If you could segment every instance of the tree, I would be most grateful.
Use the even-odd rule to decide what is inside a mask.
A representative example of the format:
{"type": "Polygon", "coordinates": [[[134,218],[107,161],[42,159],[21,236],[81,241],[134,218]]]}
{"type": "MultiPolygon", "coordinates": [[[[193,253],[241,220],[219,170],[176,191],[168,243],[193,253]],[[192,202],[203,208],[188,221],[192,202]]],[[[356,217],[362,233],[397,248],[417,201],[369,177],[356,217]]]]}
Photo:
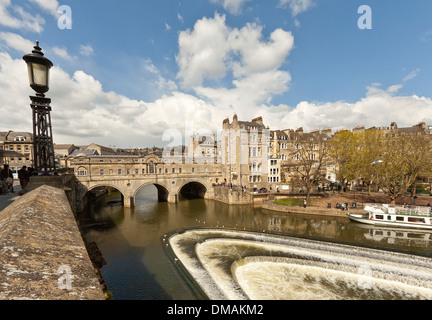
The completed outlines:
{"type": "Polygon", "coordinates": [[[358,162],[358,177],[363,180],[364,184],[368,185],[368,193],[370,196],[371,188],[376,178],[378,166],[371,164],[384,152],[383,147],[383,141],[384,136],[381,130],[366,130],[358,133],[359,137],[358,162]]]}
{"type": "Polygon", "coordinates": [[[335,163],[335,168],[336,180],[345,186],[351,181],[357,178],[359,173],[359,169],[361,165],[360,142],[360,134],[349,131],[340,131],[335,134],[329,144],[329,154],[331,158],[335,163]]]}
{"type": "Polygon", "coordinates": [[[427,172],[431,172],[431,137],[427,135],[411,135],[398,133],[393,137],[384,139],[382,146],[382,158],[383,162],[374,167],[376,174],[376,183],[384,192],[391,197],[393,203],[398,198],[408,191],[415,183],[420,174],[427,172]]]}
{"type": "Polygon", "coordinates": [[[323,139],[323,136],[317,133],[311,133],[307,134],[303,133],[298,133],[295,137],[292,159],[293,161],[293,169],[296,182],[306,189],[306,199],[308,202],[312,190],[325,176],[325,162],[329,153],[329,149],[328,142],[323,139]]]}

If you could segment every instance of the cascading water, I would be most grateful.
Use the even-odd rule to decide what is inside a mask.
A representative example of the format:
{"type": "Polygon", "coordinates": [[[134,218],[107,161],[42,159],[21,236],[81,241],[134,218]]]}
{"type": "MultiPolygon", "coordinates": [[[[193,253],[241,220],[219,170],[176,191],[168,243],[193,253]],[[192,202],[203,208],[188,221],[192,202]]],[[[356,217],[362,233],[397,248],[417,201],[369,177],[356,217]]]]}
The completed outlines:
{"type": "Polygon", "coordinates": [[[432,275],[430,258],[392,252],[297,238],[234,230],[212,229],[191,229],[176,233],[164,239],[168,248],[174,255],[173,262],[179,267],[184,268],[210,299],[285,299],[339,299],[432,299],[432,275]]]}

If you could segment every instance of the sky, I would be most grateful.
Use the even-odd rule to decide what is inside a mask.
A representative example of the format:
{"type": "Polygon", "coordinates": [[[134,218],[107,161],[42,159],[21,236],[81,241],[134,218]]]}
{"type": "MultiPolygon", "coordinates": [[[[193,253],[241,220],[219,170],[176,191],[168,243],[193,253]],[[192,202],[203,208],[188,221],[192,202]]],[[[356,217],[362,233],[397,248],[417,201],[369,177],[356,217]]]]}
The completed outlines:
{"type": "Polygon", "coordinates": [[[260,115],[271,130],[297,129],[302,126],[306,131],[328,128],[335,130],[343,128],[386,126],[395,121],[400,127],[425,122],[432,126],[432,0],[397,0],[389,1],[367,0],[137,0],[0,0],[0,131],[32,131],[30,100],[33,91],[29,86],[26,66],[21,56],[30,52],[38,39],[46,57],[52,61],[50,89],[46,96],[52,99],[52,122],[54,142],[81,145],[93,143],[124,148],[137,147],[165,146],[174,140],[187,144],[191,132],[219,134],[223,119],[238,115],[238,119],[248,121],[260,115]]]}

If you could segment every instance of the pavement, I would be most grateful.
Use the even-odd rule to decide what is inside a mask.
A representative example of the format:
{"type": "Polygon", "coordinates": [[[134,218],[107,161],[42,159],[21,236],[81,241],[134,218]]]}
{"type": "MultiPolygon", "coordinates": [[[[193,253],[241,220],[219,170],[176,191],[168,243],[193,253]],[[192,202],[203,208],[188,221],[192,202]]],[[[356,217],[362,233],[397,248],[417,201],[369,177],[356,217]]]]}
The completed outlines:
{"type": "Polygon", "coordinates": [[[0,193],[0,211],[4,210],[4,209],[20,197],[19,192],[22,190],[20,185],[18,181],[14,181],[14,193],[8,194],[4,193],[0,193]]]}

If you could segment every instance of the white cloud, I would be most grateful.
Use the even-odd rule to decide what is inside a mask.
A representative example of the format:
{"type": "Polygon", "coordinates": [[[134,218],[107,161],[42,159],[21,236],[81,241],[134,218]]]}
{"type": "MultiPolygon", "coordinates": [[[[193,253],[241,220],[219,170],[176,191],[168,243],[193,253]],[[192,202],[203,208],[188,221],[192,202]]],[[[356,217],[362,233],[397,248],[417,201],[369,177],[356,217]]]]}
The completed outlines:
{"type": "MultiPolygon", "coordinates": [[[[284,72],[274,73],[255,73],[254,77],[242,79],[236,90],[201,88],[209,96],[214,95],[210,101],[200,99],[190,94],[174,91],[151,102],[131,99],[117,93],[105,91],[100,81],[82,71],[76,71],[72,76],[57,66],[53,66],[51,74],[51,86],[47,96],[52,98],[52,118],[54,143],[65,143],[86,144],[94,142],[106,145],[129,146],[164,146],[169,143],[162,140],[163,133],[169,129],[184,130],[186,123],[191,123],[195,129],[208,129],[216,133],[220,130],[223,119],[237,113],[241,120],[249,120],[259,115],[263,116],[264,123],[272,129],[282,129],[303,127],[307,130],[318,129],[329,127],[335,129],[346,127],[352,128],[358,125],[373,126],[389,125],[394,120],[401,126],[410,126],[421,121],[432,123],[432,98],[413,96],[397,96],[388,89],[380,89],[377,84],[372,84],[365,97],[353,103],[341,101],[321,103],[304,101],[293,107],[285,105],[273,106],[265,102],[266,98],[278,92],[285,90],[284,86],[289,80],[284,72]],[[256,91],[256,95],[246,100],[242,91],[250,93],[256,91]],[[230,102],[236,104],[236,99],[241,100],[240,107],[231,106],[230,102]],[[266,90],[260,91],[258,86],[263,83],[267,85],[266,90]],[[260,105],[257,101],[264,101],[260,105]]],[[[32,131],[29,94],[34,94],[29,86],[25,64],[21,59],[12,59],[9,54],[0,51],[0,95],[2,99],[0,106],[0,131],[12,130],[32,131]]]]}
{"type": "Polygon", "coordinates": [[[58,12],[57,12],[60,5],[59,4],[57,0],[28,0],[38,5],[39,7],[53,15],[54,17],[58,17],[58,12]]]}
{"type": "Polygon", "coordinates": [[[84,56],[90,56],[94,54],[94,50],[92,46],[90,45],[80,45],[80,54],[84,56]]]}
{"type": "MultiPolygon", "coordinates": [[[[178,92],[174,92],[153,102],[147,102],[131,99],[117,93],[105,91],[101,83],[90,75],[82,71],[77,71],[71,76],[59,67],[55,65],[51,70],[50,90],[46,95],[52,99],[52,117],[54,142],[59,143],[69,143],[83,144],[94,142],[108,145],[113,144],[120,146],[126,142],[135,146],[158,145],[163,145],[162,136],[163,132],[170,128],[184,128],[185,121],[192,121],[208,124],[213,122],[210,111],[211,106],[198,98],[178,92]]],[[[4,96],[0,105],[0,131],[13,130],[31,131],[31,112],[29,95],[34,94],[29,86],[27,76],[27,69],[24,62],[20,59],[12,59],[9,54],[0,51],[0,95],[4,96]]]]}
{"type": "Polygon", "coordinates": [[[159,91],[164,92],[169,92],[174,91],[178,89],[176,84],[174,81],[164,78],[161,74],[159,70],[148,57],[147,59],[143,59],[142,62],[143,69],[147,72],[151,74],[150,79],[151,77],[151,83],[156,86],[159,91]]]}
{"type": "Polygon", "coordinates": [[[57,47],[53,47],[52,50],[56,55],[66,60],[71,61],[75,60],[76,57],[69,55],[69,54],[66,48],[62,47],[63,48],[57,47]]]}
{"type": "MultiPolygon", "coordinates": [[[[345,128],[353,128],[359,125],[364,125],[366,128],[374,126],[388,126],[393,121],[397,122],[399,126],[411,126],[421,121],[428,123],[432,123],[432,102],[431,98],[412,96],[396,96],[388,90],[380,90],[375,87],[373,94],[369,91],[365,97],[354,103],[350,103],[342,101],[322,103],[316,103],[304,101],[298,104],[295,108],[287,109],[280,121],[273,118],[273,124],[285,128],[295,128],[302,126],[307,130],[330,128],[336,129],[345,128]]],[[[283,106],[279,106],[282,110],[287,107],[283,106]]]]}
{"type": "Polygon", "coordinates": [[[283,7],[289,7],[291,10],[292,16],[294,17],[301,13],[302,13],[308,10],[312,7],[314,6],[314,2],[311,0],[279,0],[280,5],[283,7]]]}
{"type": "Polygon", "coordinates": [[[182,31],[179,36],[179,53],[176,58],[180,69],[178,76],[186,89],[201,85],[205,79],[220,79],[224,77],[229,69],[236,78],[247,77],[258,72],[276,71],[284,62],[294,45],[294,39],[291,33],[278,28],[271,33],[269,41],[262,41],[262,27],[255,24],[247,24],[241,29],[231,29],[225,23],[225,16],[216,14],[214,18],[204,18],[196,22],[193,30],[182,31]]]}
{"type": "Polygon", "coordinates": [[[21,7],[16,5],[12,5],[11,0],[0,0],[0,25],[12,28],[21,30],[25,30],[34,32],[39,33],[43,31],[43,25],[45,24],[45,20],[39,15],[33,15],[27,12],[21,7]]]}
{"type": "Polygon", "coordinates": [[[180,13],[178,13],[177,16],[178,20],[182,23],[184,23],[184,19],[180,13]]]}
{"type": "Polygon", "coordinates": [[[236,29],[232,30],[228,38],[228,42],[231,46],[231,50],[237,53],[241,56],[241,61],[233,63],[233,67],[235,76],[241,76],[257,72],[279,69],[294,46],[294,38],[291,33],[278,28],[270,34],[270,40],[267,42],[261,41],[262,35],[262,27],[254,24],[248,24],[240,30],[236,29]]]}
{"type": "Polygon", "coordinates": [[[223,6],[225,10],[232,14],[240,14],[245,3],[251,1],[249,0],[211,0],[211,2],[218,4],[223,6]]]}
{"type": "Polygon", "coordinates": [[[26,54],[31,52],[33,48],[36,44],[34,41],[34,43],[30,41],[15,33],[7,32],[0,32],[0,40],[1,40],[5,43],[6,47],[19,51],[26,54]]]}
{"type": "Polygon", "coordinates": [[[182,84],[185,88],[192,89],[200,96],[220,108],[230,106],[237,110],[249,110],[264,103],[269,104],[273,97],[288,90],[291,79],[291,75],[288,71],[281,69],[287,57],[294,46],[294,38],[291,33],[278,28],[271,32],[268,39],[263,39],[263,26],[248,23],[241,29],[227,27],[224,16],[216,14],[214,18],[204,18],[196,22],[193,30],[189,30],[179,33],[179,53],[177,57],[179,68],[178,78],[182,79],[182,84]],[[232,82],[225,87],[209,87],[203,85],[206,79],[224,80],[226,76],[233,76],[232,82]]]}
{"type": "Polygon", "coordinates": [[[403,80],[403,82],[405,82],[412,79],[416,77],[420,71],[420,68],[418,68],[414,70],[409,73],[403,80]]]}
{"type": "Polygon", "coordinates": [[[177,78],[181,78],[185,87],[191,87],[201,84],[204,78],[216,79],[225,76],[226,68],[225,61],[229,47],[227,40],[229,32],[228,28],[225,24],[225,16],[221,16],[216,14],[214,19],[203,18],[195,23],[194,30],[188,30],[180,32],[178,41],[179,45],[179,53],[176,59],[180,70],[177,78]]]}

